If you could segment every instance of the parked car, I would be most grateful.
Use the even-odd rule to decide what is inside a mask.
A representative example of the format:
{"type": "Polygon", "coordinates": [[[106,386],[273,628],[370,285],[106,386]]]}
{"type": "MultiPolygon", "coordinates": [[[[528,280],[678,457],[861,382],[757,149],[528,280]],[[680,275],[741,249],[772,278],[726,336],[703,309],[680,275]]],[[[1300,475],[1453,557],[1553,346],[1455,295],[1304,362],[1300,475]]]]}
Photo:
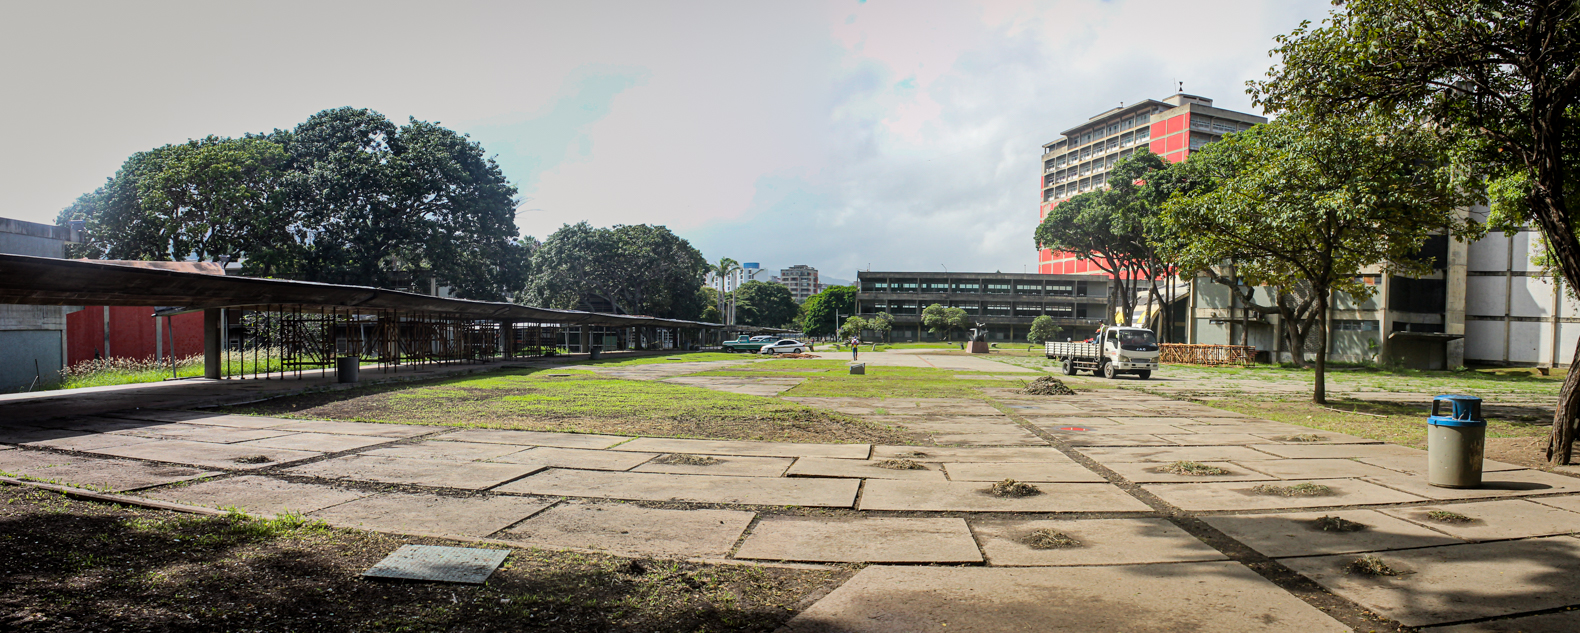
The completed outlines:
{"type": "Polygon", "coordinates": [[[782,339],[763,346],[759,353],[766,354],[789,353],[803,353],[807,350],[808,346],[800,341],[792,339],[782,339]]]}
{"type": "Polygon", "coordinates": [[[780,337],[771,335],[765,336],[750,337],[746,335],[741,335],[738,339],[730,341],[726,341],[721,344],[725,352],[758,352],[764,346],[780,339],[780,337]]]}

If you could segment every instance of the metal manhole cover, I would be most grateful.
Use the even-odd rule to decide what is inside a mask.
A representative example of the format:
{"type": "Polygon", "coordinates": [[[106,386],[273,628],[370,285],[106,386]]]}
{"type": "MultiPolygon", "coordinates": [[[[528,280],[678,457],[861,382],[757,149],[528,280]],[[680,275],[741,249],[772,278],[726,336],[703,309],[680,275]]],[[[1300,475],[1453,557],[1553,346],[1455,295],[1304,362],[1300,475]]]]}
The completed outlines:
{"type": "Polygon", "coordinates": [[[511,550],[412,545],[404,545],[366,571],[362,576],[367,577],[478,584],[483,584],[508,556],[511,550]]]}

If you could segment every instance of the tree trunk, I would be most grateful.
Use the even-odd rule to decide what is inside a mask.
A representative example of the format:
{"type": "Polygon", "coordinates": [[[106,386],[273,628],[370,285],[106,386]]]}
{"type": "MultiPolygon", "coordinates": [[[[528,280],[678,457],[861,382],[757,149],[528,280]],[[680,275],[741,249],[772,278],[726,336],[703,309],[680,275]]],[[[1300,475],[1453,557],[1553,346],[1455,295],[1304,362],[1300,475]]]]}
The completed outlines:
{"type": "Polygon", "coordinates": [[[1319,348],[1316,356],[1314,381],[1313,402],[1320,405],[1326,405],[1325,388],[1325,373],[1328,342],[1330,334],[1327,327],[1328,322],[1325,316],[1328,310],[1328,291],[1325,287],[1317,289],[1317,299],[1319,338],[1319,348]]]}
{"type": "MultiPolygon", "coordinates": [[[[1532,195],[1533,213],[1546,239],[1549,253],[1557,259],[1566,282],[1573,287],[1580,287],[1580,244],[1576,240],[1569,221],[1565,202],[1562,198],[1562,179],[1553,177],[1556,170],[1539,168],[1537,172],[1537,185],[1532,195]]],[[[1571,362],[1570,369],[1560,393],[1546,452],[1547,461],[1553,465],[1567,465],[1571,461],[1574,441],[1580,433],[1580,383],[1580,347],[1571,362]]]]}

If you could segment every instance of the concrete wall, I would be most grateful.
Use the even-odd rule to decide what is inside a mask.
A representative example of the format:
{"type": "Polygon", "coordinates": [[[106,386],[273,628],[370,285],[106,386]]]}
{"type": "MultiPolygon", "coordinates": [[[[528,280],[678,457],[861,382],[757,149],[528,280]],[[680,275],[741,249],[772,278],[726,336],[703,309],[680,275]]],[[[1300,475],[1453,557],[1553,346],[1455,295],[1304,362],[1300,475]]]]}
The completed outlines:
{"type": "MultiPolygon", "coordinates": [[[[32,386],[38,377],[38,385],[52,385],[57,381],[65,360],[65,309],[58,306],[0,305],[0,393],[24,390],[32,386]]],[[[59,258],[64,256],[65,228],[0,218],[0,253],[59,258]]]]}
{"type": "Polygon", "coordinates": [[[1510,236],[1494,233],[1469,245],[1465,300],[1465,362],[1474,364],[1551,366],[1567,365],[1572,361],[1576,343],[1580,338],[1580,305],[1563,286],[1544,274],[1530,259],[1539,251],[1540,236],[1536,231],[1524,230],[1510,236]]]}

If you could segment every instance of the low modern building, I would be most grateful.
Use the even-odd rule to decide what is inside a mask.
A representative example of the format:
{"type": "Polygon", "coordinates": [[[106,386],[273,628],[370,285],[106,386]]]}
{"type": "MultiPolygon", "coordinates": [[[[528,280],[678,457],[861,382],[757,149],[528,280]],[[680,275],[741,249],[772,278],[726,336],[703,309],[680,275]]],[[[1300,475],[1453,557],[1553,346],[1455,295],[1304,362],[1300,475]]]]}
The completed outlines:
{"type": "MultiPolygon", "coordinates": [[[[66,309],[60,306],[0,305],[0,394],[56,384],[67,359],[66,309]]],[[[0,253],[63,259],[65,244],[78,241],[73,229],[65,227],[0,218],[0,253]]]]}
{"type": "Polygon", "coordinates": [[[819,280],[819,274],[817,269],[806,265],[796,265],[780,270],[780,275],[773,280],[789,289],[794,300],[799,303],[812,295],[821,291],[823,287],[819,280]]]}
{"type": "MultiPolygon", "coordinates": [[[[886,311],[895,318],[891,338],[896,341],[932,341],[941,339],[932,335],[922,323],[921,311],[933,304],[964,309],[973,324],[982,324],[989,341],[1024,341],[1033,319],[1042,315],[1051,316],[1062,329],[1059,340],[1083,339],[1102,322],[1109,309],[1108,280],[1090,275],[1054,275],[1030,273],[938,273],[858,271],[857,313],[865,319],[886,311]]],[[[962,340],[962,333],[955,336],[955,340],[962,340]]]]}

